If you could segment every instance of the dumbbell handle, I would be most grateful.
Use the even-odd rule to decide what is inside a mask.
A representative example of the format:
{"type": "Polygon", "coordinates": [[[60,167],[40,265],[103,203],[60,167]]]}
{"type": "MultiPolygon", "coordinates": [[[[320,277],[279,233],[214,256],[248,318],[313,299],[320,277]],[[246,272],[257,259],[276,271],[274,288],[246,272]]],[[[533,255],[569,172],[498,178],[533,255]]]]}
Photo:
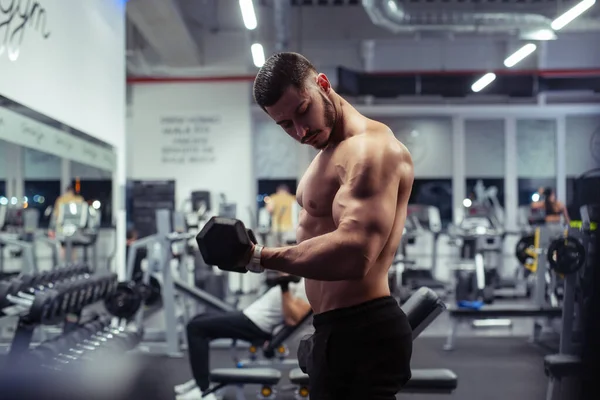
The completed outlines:
{"type": "Polygon", "coordinates": [[[11,295],[13,294],[7,294],[6,299],[16,305],[22,306],[26,308],[31,308],[31,307],[33,303],[33,299],[26,298],[24,297],[20,297],[20,295],[24,293],[20,292],[19,291],[19,296],[11,295]]]}

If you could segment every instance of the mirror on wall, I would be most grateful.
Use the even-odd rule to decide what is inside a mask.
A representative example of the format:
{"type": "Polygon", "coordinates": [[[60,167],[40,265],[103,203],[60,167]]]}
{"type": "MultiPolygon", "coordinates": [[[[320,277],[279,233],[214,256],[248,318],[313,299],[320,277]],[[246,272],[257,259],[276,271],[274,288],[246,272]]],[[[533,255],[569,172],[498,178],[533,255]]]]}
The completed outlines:
{"type": "Polygon", "coordinates": [[[80,132],[75,131],[46,117],[38,117],[35,112],[21,113],[14,107],[0,107],[0,278],[21,273],[34,273],[52,269],[59,265],[70,263],[87,264],[91,269],[106,268],[115,250],[112,215],[113,177],[114,158],[112,148],[80,132]]]}

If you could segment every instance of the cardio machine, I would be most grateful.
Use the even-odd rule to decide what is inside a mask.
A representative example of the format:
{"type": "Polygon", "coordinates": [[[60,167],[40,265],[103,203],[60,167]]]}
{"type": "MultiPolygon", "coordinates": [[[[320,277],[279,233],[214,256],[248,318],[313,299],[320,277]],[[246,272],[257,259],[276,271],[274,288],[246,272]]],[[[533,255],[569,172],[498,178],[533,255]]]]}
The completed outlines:
{"type": "Polygon", "coordinates": [[[455,293],[457,304],[482,300],[487,304],[491,304],[495,298],[495,291],[498,281],[498,267],[501,262],[503,230],[491,216],[488,208],[478,205],[472,205],[466,208],[464,217],[459,225],[449,229],[449,235],[451,239],[451,244],[458,246],[460,251],[459,262],[454,265],[456,282],[455,293]]]}
{"type": "MultiPolygon", "coordinates": [[[[421,287],[425,286],[433,290],[443,299],[447,294],[447,283],[435,278],[437,266],[437,245],[442,226],[439,209],[433,206],[423,205],[409,205],[403,235],[392,270],[392,279],[400,278],[397,286],[401,303],[405,301],[421,287]],[[431,264],[427,266],[417,266],[417,262],[407,257],[408,247],[415,247],[424,243],[428,245],[428,239],[431,244],[431,264]]],[[[392,283],[391,287],[397,287],[392,283]]]]}

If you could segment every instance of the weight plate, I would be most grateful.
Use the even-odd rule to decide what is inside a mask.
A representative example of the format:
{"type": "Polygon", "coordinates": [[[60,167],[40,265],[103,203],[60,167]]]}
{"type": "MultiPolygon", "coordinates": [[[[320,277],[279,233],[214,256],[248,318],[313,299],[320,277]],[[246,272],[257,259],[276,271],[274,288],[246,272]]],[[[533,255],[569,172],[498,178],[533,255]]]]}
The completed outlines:
{"type": "Polygon", "coordinates": [[[534,238],[534,235],[524,236],[518,242],[516,246],[515,254],[521,265],[526,266],[527,262],[531,257],[528,250],[534,248],[534,238]]]}
{"type": "Polygon", "coordinates": [[[118,318],[128,320],[134,317],[137,312],[141,307],[143,299],[141,294],[139,291],[135,282],[120,282],[117,286],[115,291],[105,299],[104,304],[108,312],[118,318]]]}
{"type": "Polygon", "coordinates": [[[553,241],[548,248],[547,259],[551,270],[556,273],[568,275],[577,272],[585,263],[586,254],[584,246],[582,245],[580,241],[572,237],[565,237],[553,241]]]}

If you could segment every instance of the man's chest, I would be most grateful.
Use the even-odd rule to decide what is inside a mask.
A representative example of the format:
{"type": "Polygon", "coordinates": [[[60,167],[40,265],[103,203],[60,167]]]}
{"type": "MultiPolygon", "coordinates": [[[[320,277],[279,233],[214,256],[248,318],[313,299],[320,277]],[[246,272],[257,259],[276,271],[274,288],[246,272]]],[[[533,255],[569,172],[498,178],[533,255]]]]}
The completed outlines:
{"type": "Polygon", "coordinates": [[[298,204],[312,215],[317,216],[330,215],[334,199],[340,187],[340,181],[338,172],[330,157],[325,157],[318,155],[312,162],[303,176],[298,186],[297,193],[298,204]]]}

